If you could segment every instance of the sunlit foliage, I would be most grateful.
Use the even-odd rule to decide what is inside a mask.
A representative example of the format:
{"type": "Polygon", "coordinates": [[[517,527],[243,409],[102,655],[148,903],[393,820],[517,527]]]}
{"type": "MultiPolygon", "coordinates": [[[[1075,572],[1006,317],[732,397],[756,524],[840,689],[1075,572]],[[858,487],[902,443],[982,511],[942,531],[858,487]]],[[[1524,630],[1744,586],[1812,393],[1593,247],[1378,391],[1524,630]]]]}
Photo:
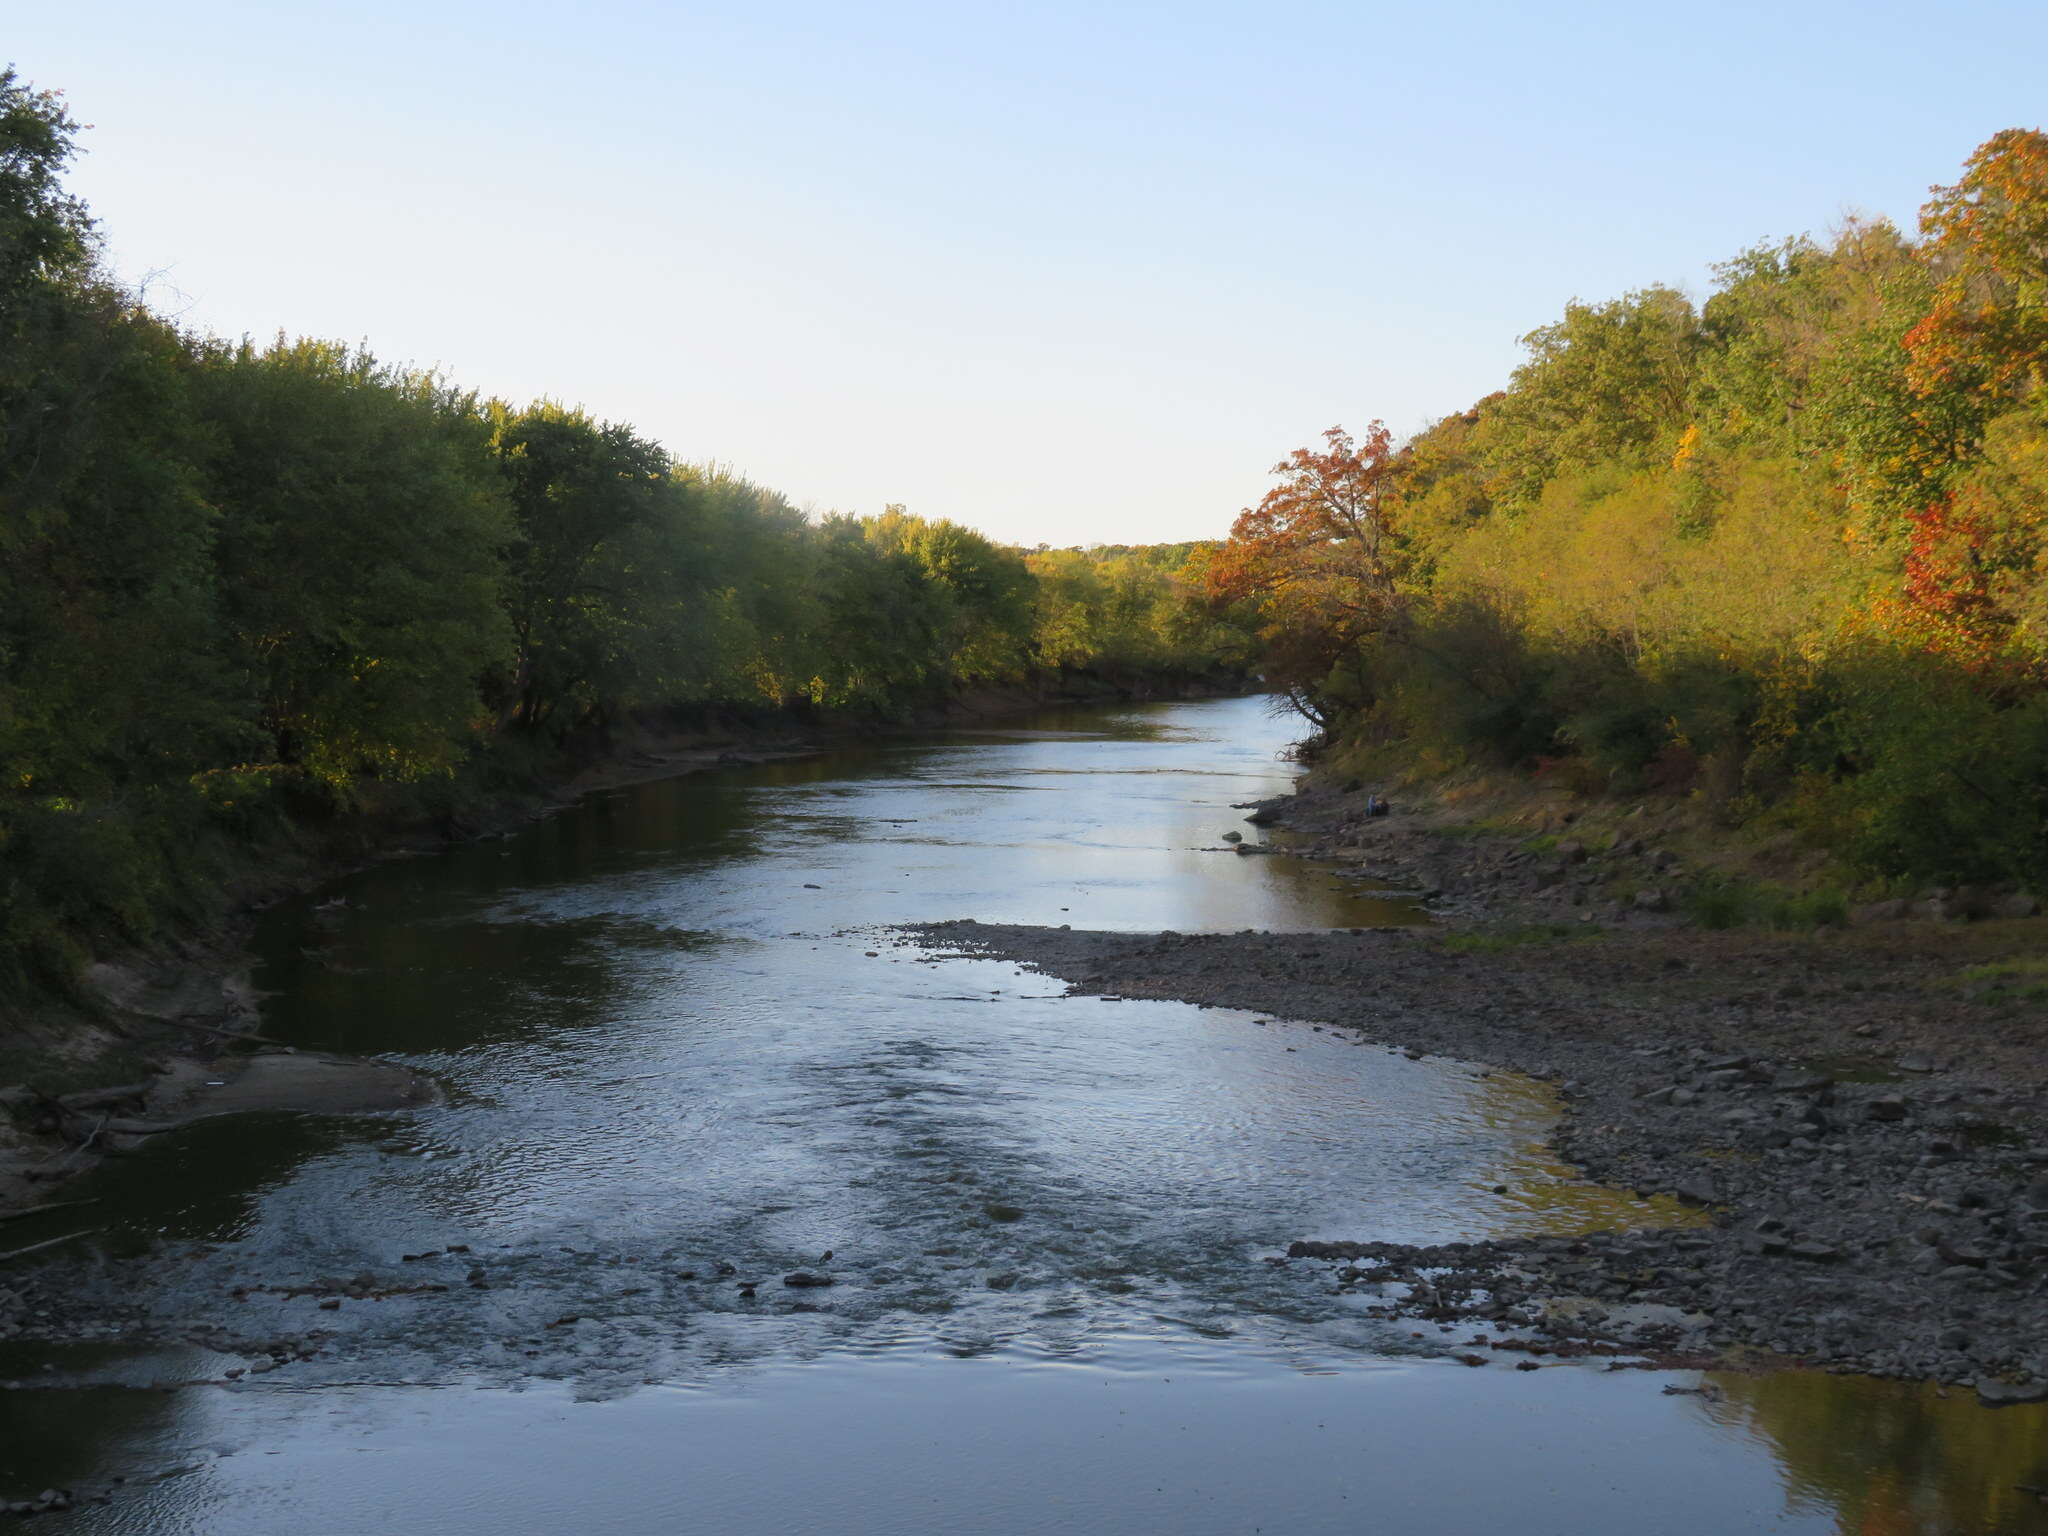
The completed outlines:
{"type": "Polygon", "coordinates": [[[1510,386],[1375,459],[1378,551],[1354,570],[1345,529],[1277,522],[1270,508],[1299,500],[1301,449],[1260,511],[1245,514],[1217,565],[1223,590],[1267,592],[1267,663],[1330,733],[1402,741],[1426,762],[1544,766],[1587,788],[1698,795],[1729,814],[1786,818],[1883,877],[2048,881],[2048,135],[2015,129],[1992,137],[1926,206],[1917,242],[1884,222],[1851,221],[1826,243],[1803,237],[1750,249],[1717,269],[1718,287],[1698,309],[1673,290],[1652,287],[1605,304],[1572,303],[1561,320],[1532,332],[1510,386]]]}
{"type": "Polygon", "coordinates": [[[622,728],[779,719],[899,720],[993,688],[1023,700],[1083,680],[1127,687],[1243,678],[1247,625],[1202,599],[1188,549],[1026,553],[895,506],[873,516],[806,517],[780,496],[713,465],[686,463],[639,430],[559,404],[481,400],[439,376],[384,364],[359,348],[281,337],[266,346],[194,336],[157,316],[98,268],[96,227],[62,182],[79,131],[59,96],[32,88],[0,72],[0,984],[63,985],[93,945],[141,939],[212,910],[222,879],[261,849],[374,816],[435,817],[555,761],[604,750],[622,728]]]}

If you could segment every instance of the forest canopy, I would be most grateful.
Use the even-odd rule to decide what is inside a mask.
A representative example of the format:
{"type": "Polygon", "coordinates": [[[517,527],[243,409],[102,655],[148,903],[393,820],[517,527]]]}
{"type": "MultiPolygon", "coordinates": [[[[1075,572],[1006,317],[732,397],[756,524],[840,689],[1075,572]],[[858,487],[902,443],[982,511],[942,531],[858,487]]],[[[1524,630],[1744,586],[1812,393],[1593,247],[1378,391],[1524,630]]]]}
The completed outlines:
{"type": "Polygon", "coordinates": [[[899,719],[975,689],[1057,692],[1067,680],[1144,689],[1243,682],[1252,651],[1247,628],[1205,597],[1202,547],[1025,552],[902,509],[811,519],[772,490],[674,452],[640,431],[549,400],[515,405],[341,344],[282,336],[266,345],[193,334],[154,312],[104,270],[94,221],[63,183],[80,131],[60,95],[34,87],[0,71],[0,984],[63,985],[97,943],[137,941],[207,913],[238,858],[365,812],[432,814],[637,720],[899,719]]]}
{"type": "Polygon", "coordinates": [[[1357,441],[1339,430],[1276,467],[1281,483],[1240,519],[1209,572],[1216,597],[1260,600],[1267,670],[1330,738],[1395,751],[1421,772],[1485,765],[1543,773],[1592,792],[1694,795],[1731,817],[1781,820],[1879,880],[2015,882],[2048,889],[2048,134],[1999,132],[1971,154],[1954,184],[1935,187],[1914,232],[1856,219],[1828,238],[1763,243],[1724,262],[1703,305],[1666,286],[1581,303],[1522,338],[1525,357],[1504,388],[1396,446],[1377,422],[1357,441]]]}

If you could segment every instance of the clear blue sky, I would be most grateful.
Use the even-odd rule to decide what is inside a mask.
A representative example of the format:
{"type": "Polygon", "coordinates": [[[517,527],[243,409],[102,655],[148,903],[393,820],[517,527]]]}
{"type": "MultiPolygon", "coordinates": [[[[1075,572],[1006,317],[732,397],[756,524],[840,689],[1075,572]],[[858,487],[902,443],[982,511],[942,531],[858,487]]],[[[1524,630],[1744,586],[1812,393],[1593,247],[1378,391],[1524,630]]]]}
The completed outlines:
{"type": "Polygon", "coordinates": [[[1499,386],[1518,356],[1515,340],[1565,305],[1664,280],[1704,295],[1709,265],[1762,238],[1826,229],[1850,209],[1910,220],[1926,192],[1996,129],[2048,120],[2048,4],[1326,5],[500,4],[102,3],[15,9],[0,46],[32,83],[65,89],[91,131],[73,182],[104,222],[116,265],[193,324],[231,335],[287,331],[355,340],[516,400],[546,393],[635,424],[685,458],[721,460],[815,508],[872,511],[894,501],[1020,542],[1136,541],[1219,535],[1285,451],[1332,425],[1381,417],[1404,433],[1499,386]]]}

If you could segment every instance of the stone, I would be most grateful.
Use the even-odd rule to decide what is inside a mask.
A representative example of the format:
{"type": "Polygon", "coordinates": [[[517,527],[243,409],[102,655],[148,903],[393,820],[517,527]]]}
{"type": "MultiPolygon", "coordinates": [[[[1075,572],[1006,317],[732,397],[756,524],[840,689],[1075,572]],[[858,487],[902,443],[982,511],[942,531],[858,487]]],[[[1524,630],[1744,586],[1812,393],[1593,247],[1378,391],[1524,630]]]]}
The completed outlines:
{"type": "Polygon", "coordinates": [[[799,1270],[784,1276],[782,1282],[786,1287],[797,1288],[813,1288],[830,1286],[836,1283],[835,1277],[824,1273],[799,1270]]]}
{"type": "Polygon", "coordinates": [[[2035,916],[2040,911],[2040,902],[2032,894],[2022,891],[2015,891],[1999,897],[1993,905],[1994,915],[2002,918],[2015,919],[2035,916]]]}
{"type": "Polygon", "coordinates": [[[1999,1407],[2048,1401],[2048,1381],[2011,1382],[1987,1377],[1976,1380],[1975,1389],[1980,1402],[1986,1407],[1999,1407]]]}
{"type": "Polygon", "coordinates": [[[1580,864],[1586,862],[1589,856],[1589,851],[1583,843],[1573,840],[1559,843],[1554,851],[1559,861],[1568,866],[1580,864]]]}
{"type": "Polygon", "coordinates": [[[1907,1117],[1908,1107],[1904,1099],[1896,1094],[1872,1099],[1866,1106],[1866,1115],[1870,1120],[1884,1122],[1902,1121],[1907,1117]]]}
{"type": "Polygon", "coordinates": [[[1934,1073],[1939,1070],[1939,1065],[1931,1056],[1921,1052],[1906,1052],[1896,1058],[1896,1066],[1902,1071],[1918,1074],[1934,1073]]]}
{"type": "Polygon", "coordinates": [[[1823,1074],[1809,1071],[1803,1071],[1788,1074],[1775,1080],[1774,1087],[1781,1092],[1807,1094],[1825,1092],[1835,1086],[1835,1080],[1823,1074]]]}
{"type": "Polygon", "coordinates": [[[1943,1238],[1938,1238],[1934,1246],[1935,1250],[1948,1265],[1978,1269],[1983,1268],[1987,1262],[1986,1256],[1974,1247],[1952,1243],[1943,1238]]]}
{"type": "Polygon", "coordinates": [[[1720,1197],[1715,1181],[1707,1175],[1699,1174],[1679,1180],[1674,1187],[1674,1192],[1681,1200],[1693,1205],[1708,1205],[1717,1202],[1720,1197]]]}
{"type": "Polygon", "coordinates": [[[1020,1221],[1025,1213],[1021,1208],[999,1202],[990,1202],[983,1207],[984,1214],[994,1221],[1006,1223],[1020,1221]]]}
{"type": "Polygon", "coordinates": [[[1021,1277],[1017,1271],[1004,1271],[990,1274],[985,1281],[986,1287],[992,1290],[1006,1291],[1015,1287],[1021,1277]]]}
{"type": "Polygon", "coordinates": [[[1631,904],[1637,911],[1660,913],[1668,911],[1670,907],[1670,899],[1668,893],[1659,887],[1645,887],[1636,891],[1631,904]]]}
{"type": "Polygon", "coordinates": [[[1235,831],[1230,831],[1222,834],[1222,841],[1234,844],[1243,842],[1243,835],[1235,831]]]}
{"type": "Polygon", "coordinates": [[[1805,1241],[1788,1244],[1786,1251],[1789,1256],[1813,1262],[1833,1262],[1842,1257],[1839,1250],[1827,1244],[1813,1241],[1805,1241]]]}

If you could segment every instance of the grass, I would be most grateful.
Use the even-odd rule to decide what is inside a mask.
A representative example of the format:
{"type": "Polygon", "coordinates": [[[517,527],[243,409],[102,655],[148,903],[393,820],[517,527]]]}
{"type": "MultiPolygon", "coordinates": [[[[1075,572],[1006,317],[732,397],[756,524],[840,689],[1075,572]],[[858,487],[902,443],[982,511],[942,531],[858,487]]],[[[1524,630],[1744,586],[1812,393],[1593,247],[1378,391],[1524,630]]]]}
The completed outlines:
{"type": "Polygon", "coordinates": [[[1479,931],[1447,934],[1439,940],[1439,948],[1447,954],[1494,954],[1534,945],[1590,939],[1602,936],[1603,930],[1595,924],[1532,923],[1479,931]]]}
{"type": "Polygon", "coordinates": [[[1841,889],[1829,886],[1803,892],[1727,876],[1711,875],[1696,879],[1683,897],[1684,908],[1697,925],[1708,930],[1755,926],[1784,930],[1803,930],[1846,926],[1849,917],[1847,896],[1841,889]]]}
{"type": "Polygon", "coordinates": [[[1453,838],[1512,837],[1519,835],[1524,830],[1521,825],[1502,819],[1483,820],[1440,825],[1429,829],[1439,836],[1453,838]]]}
{"type": "Polygon", "coordinates": [[[1986,1001],[2037,1001],[2048,999],[2048,956],[2025,956],[1986,963],[1965,969],[1956,979],[1956,983],[1973,997],[1986,1001]]]}

